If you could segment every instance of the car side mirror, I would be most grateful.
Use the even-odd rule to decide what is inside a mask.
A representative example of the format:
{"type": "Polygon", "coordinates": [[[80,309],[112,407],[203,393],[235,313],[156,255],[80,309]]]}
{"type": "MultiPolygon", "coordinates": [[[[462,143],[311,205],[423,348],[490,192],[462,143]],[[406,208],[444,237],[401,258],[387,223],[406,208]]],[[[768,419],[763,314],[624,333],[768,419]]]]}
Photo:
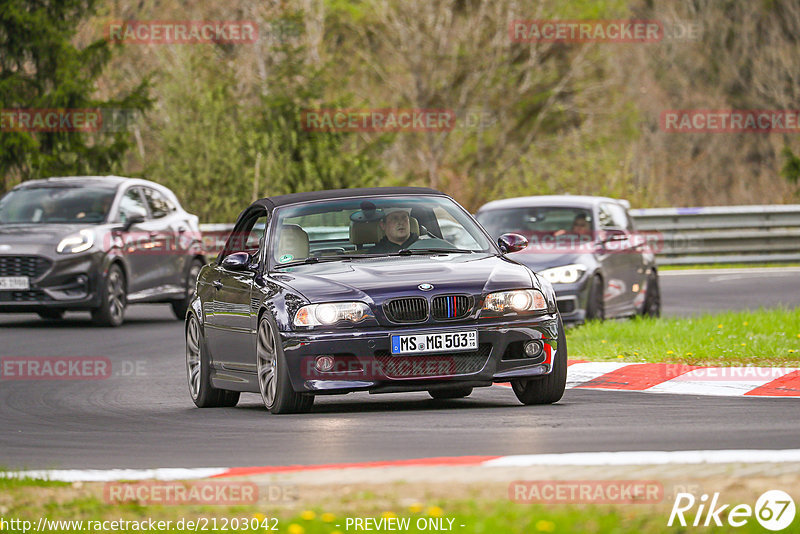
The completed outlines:
{"type": "Polygon", "coordinates": [[[145,217],[139,215],[129,217],[120,229],[123,232],[128,232],[135,225],[145,222],[145,217]]]}
{"type": "Polygon", "coordinates": [[[250,269],[251,262],[250,255],[246,252],[237,252],[228,255],[223,259],[221,264],[223,268],[231,271],[240,272],[245,271],[250,269]]]}
{"type": "Polygon", "coordinates": [[[502,235],[498,239],[498,245],[503,253],[505,254],[517,252],[524,249],[528,246],[528,241],[524,236],[513,233],[507,233],[502,235]]]}

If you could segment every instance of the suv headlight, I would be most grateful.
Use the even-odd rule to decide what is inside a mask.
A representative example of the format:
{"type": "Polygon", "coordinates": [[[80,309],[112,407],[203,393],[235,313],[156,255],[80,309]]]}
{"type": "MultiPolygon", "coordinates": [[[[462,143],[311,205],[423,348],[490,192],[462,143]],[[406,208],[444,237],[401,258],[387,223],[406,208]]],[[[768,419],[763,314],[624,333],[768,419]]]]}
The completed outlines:
{"type": "Polygon", "coordinates": [[[577,282],[587,270],[587,266],[583,264],[571,264],[569,265],[546,269],[538,273],[550,282],[554,284],[568,284],[577,282]]]}
{"type": "Polygon", "coordinates": [[[304,306],[296,312],[293,322],[295,326],[305,327],[320,326],[329,326],[343,321],[347,321],[353,323],[357,323],[367,318],[370,314],[370,310],[369,306],[361,302],[340,302],[336,303],[314,304],[304,306]]]}
{"type": "Polygon", "coordinates": [[[84,229],[75,234],[70,235],[62,239],[56,247],[56,251],[61,254],[66,254],[79,253],[88,250],[93,246],[95,239],[94,231],[89,229],[84,229]]]}
{"type": "Polygon", "coordinates": [[[541,292],[534,289],[528,290],[519,290],[490,293],[486,298],[484,303],[483,310],[495,313],[504,313],[515,312],[519,313],[530,312],[539,312],[547,310],[547,303],[545,298],[541,292]]]}

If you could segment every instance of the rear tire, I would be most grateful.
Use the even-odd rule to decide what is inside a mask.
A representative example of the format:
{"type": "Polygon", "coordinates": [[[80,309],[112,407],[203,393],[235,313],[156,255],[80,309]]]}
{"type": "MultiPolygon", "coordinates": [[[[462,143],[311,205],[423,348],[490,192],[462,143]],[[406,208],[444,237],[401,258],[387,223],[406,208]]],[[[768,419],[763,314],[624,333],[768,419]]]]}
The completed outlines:
{"type": "Polygon", "coordinates": [[[592,279],[588,297],[586,312],[586,320],[597,320],[602,321],[605,319],[604,296],[603,280],[601,276],[595,275],[592,279]]]}
{"type": "Polygon", "coordinates": [[[453,387],[455,388],[445,389],[429,390],[429,393],[432,398],[437,400],[452,399],[463,398],[468,396],[473,392],[473,387],[453,387]]]}
{"type": "Polygon", "coordinates": [[[210,374],[210,361],[204,350],[200,325],[196,317],[193,315],[189,318],[186,330],[186,364],[188,384],[191,398],[198,408],[221,407],[235,407],[239,400],[240,393],[215,388],[211,385],[210,374]]]}
{"type": "Polygon", "coordinates": [[[657,274],[655,272],[648,278],[645,301],[642,312],[642,316],[656,318],[661,316],[661,301],[659,283],[657,274]]]}
{"type": "Polygon", "coordinates": [[[551,373],[540,378],[525,380],[516,380],[511,382],[513,390],[519,401],[526,405],[551,404],[560,400],[564,393],[566,385],[567,369],[567,348],[563,324],[559,314],[558,325],[558,334],[556,352],[551,373]]]}
{"type": "Polygon", "coordinates": [[[296,393],[292,387],[284,353],[277,328],[269,318],[268,314],[264,314],[260,320],[257,336],[257,373],[259,388],[265,407],[273,414],[306,413],[312,408],[315,396],[296,393]]]}
{"type": "Polygon", "coordinates": [[[63,310],[47,309],[48,310],[43,310],[36,312],[41,318],[47,320],[59,320],[63,319],[65,313],[63,310]]]}
{"type": "Polygon", "coordinates": [[[109,268],[107,275],[101,282],[101,286],[99,290],[101,298],[100,306],[92,311],[92,322],[98,326],[116,327],[121,325],[124,321],[125,309],[127,305],[127,294],[125,277],[122,270],[118,264],[112,264],[109,268]]]}
{"type": "Polygon", "coordinates": [[[194,259],[190,264],[186,280],[186,285],[184,298],[180,300],[171,301],[170,304],[173,312],[178,320],[185,320],[186,314],[190,306],[191,301],[194,296],[198,275],[204,264],[198,259],[194,259]]]}

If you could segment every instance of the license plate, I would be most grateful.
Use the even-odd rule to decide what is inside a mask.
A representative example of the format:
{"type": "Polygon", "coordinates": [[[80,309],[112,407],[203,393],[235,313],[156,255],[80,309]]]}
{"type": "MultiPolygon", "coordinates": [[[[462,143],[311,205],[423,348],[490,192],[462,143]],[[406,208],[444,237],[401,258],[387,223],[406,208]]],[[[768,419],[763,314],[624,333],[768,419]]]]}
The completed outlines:
{"type": "Polygon", "coordinates": [[[464,331],[460,332],[451,332],[405,335],[391,335],[391,348],[392,354],[403,354],[441,352],[472,351],[477,350],[478,346],[477,335],[477,331],[464,331]]]}
{"type": "Polygon", "coordinates": [[[29,280],[27,277],[0,277],[0,290],[26,290],[30,289],[29,280]]]}

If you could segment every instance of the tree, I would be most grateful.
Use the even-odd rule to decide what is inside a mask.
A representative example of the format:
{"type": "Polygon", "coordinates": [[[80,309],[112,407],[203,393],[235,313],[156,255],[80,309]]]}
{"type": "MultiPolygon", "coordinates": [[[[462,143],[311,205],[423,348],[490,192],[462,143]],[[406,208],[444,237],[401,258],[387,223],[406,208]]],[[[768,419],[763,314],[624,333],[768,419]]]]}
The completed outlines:
{"type": "Polygon", "coordinates": [[[129,134],[124,124],[109,125],[110,117],[141,112],[149,107],[148,80],[141,81],[133,90],[109,99],[93,98],[96,82],[111,57],[112,49],[107,41],[100,39],[83,48],[78,48],[73,41],[80,19],[95,12],[97,0],[42,0],[35,2],[23,0],[0,0],[0,112],[5,111],[6,121],[0,129],[0,194],[20,181],[47,176],[113,172],[120,167],[122,159],[129,146],[129,134]],[[106,123],[91,131],[29,131],[12,127],[8,120],[12,110],[52,110],[69,110],[90,109],[98,110],[106,123]]]}

